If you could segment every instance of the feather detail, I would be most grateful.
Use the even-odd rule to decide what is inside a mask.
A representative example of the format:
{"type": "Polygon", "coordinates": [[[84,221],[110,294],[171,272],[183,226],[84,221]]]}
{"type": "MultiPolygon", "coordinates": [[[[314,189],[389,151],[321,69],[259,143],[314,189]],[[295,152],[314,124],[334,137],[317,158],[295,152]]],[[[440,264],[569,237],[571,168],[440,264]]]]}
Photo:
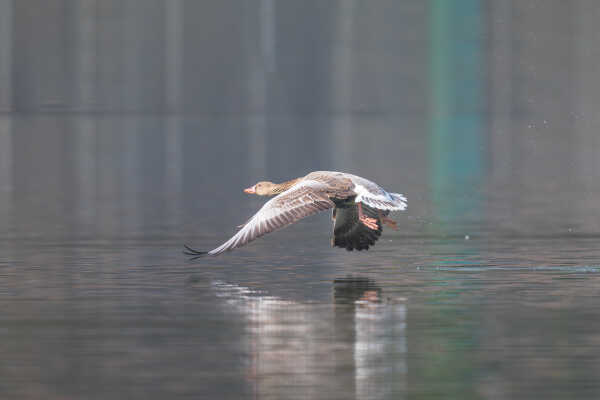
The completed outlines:
{"type": "Polygon", "coordinates": [[[264,195],[277,194],[243,225],[236,234],[220,246],[208,252],[194,250],[186,246],[185,254],[197,257],[205,254],[216,255],[242,246],[266,234],[285,227],[305,217],[330,208],[334,208],[333,218],[334,222],[332,245],[349,249],[366,250],[377,241],[382,231],[381,216],[387,216],[390,211],[403,210],[407,208],[407,198],[402,194],[388,192],[372,181],[352,174],[332,171],[315,171],[305,176],[278,184],[263,182],[274,188],[260,193],[255,189],[260,182],[246,192],[264,195]],[[377,220],[377,229],[371,229],[358,219],[357,203],[361,204],[366,216],[377,220]]]}
{"type": "Polygon", "coordinates": [[[274,231],[285,227],[305,217],[333,207],[334,204],[325,193],[326,186],[319,182],[307,180],[303,180],[284,192],[268,201],[234,236],[220,246],[208,252],[209,255],[215,255],[244,245],[257,238],[274,231]]]}
{"type": "Polygon", "coordinates": [[[371,207],[382,210],[396,211],[405,210],[407,206],[406,197],[401,194],[393,193],[389,193],[379,187],[379,191],[370,190],[359,184],[355,184],[354,190],[357,194],[355,201],[357,203],[361,202],[371,207]]]}
{"type": "MultiPolygon", "coordinates": [[[[344,248],[349,251],[355,250],[368,250],[370,246],[374,245],[381,235],[382,231],[382,226],[377,211],[369,206],[363,205],[363,214],[369,217],[377,219],[378,230],[374,230],[367,227],[359,220],[358,213],[358,208],[354,202],[349,205],[334,208],[333,217],[333,229],[332,246],[344,248]]],[[[386,216],[390,211],[379,211],[386,216]]]]}

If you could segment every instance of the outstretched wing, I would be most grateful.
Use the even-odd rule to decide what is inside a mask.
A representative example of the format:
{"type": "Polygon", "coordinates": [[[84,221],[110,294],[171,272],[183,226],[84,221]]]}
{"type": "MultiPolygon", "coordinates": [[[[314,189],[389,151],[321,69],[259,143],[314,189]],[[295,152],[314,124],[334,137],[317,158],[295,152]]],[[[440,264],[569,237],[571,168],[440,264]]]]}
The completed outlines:
{"type": "MultiPolygon", "coordinates": [[[[367,227],[359,220],[357,207],[356,204],[337,207],[333,210],[333,229],[332,246],[344,248],[350,251],[355,250],[368,250],[370,246],[374,245],[381,235],[382,231],[382,225],[376,210],[366,205],[362,205],[363,214],[377,220],[378,229],[374,230],[367,227]]],[[[382,215],[388,215],[390,211],[380,211],[382,215]]]]}
{"type": "Polygon", "coordinates": [[[215,255],[244,245],[255,239],[273,231],[283,228],[303,218],[321,211],[334,207],[334,203],[329,198],[326,193],[327,185],[316,181],[306,180],[300,182],[289,189],[268,201],[234,236],[220,246],[208,252],[209,255],[215,255]]]}

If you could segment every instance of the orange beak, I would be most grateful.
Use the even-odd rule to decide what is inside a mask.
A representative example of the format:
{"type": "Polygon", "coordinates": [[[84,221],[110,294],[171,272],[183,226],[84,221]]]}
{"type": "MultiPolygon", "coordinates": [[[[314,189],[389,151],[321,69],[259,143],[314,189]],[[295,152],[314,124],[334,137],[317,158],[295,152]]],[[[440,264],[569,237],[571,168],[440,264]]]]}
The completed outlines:
{"type": "Polygon", "coordinates": [[[254,186],[244,189],[244,192],[250,194],[255,194],[256,192],[255,186],[254,186]]]}

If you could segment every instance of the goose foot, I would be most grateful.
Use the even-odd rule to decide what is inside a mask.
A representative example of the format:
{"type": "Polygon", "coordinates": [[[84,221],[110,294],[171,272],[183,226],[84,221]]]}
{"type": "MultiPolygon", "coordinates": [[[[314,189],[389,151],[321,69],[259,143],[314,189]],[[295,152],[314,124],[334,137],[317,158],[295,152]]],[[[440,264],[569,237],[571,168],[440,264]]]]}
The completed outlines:
{"type": "Polygon", "coordinates": [[[358,209],[358,213],[359,221],[363,223],[364,225],[373,230],[378,230],[379,228],[377,221],[375,218],[371,218],[364,215],[362,209],[362,203],[358,203],[357,207],[358,209]]]}
{"type": "Polygon", "coordinates": [[[377,221],[375,218],[371,218],[363,215],[359,219],[364,225],[373,230],[378,230],[378,226],[377,221]]]}
{"type": "Polygon", "coordinates": [[[381,223],[393,229],[394,230],[398,230],[397,222],[381,214],[381,212],[378,212],[381,223]]]}

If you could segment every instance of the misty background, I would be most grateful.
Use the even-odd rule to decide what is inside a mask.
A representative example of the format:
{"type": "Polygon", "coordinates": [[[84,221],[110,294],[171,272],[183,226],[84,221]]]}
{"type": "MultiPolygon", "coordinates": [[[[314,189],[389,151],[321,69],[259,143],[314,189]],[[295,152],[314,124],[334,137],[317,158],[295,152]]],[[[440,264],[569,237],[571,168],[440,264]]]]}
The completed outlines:
{"type": "Polygon", "coordinates": [[[54,235],[76,233],[113,235],[128,218],[142,232],[157,224],[160,232],[181,230],[190,218],[215,217],[203,214],[203,203],[237,204],[242,211],[225,209],[221,226],[238,224],[255,206],[244,210],[242,188],[262,179],[279,181],[324,168],[353,172],[409,197],[409,213],[433,223],[406,221],[412,234],[455,230],[458,222],[509,234],[597,233],[600,228],[598,195],[600,191],[599,81],[597,77],[600,5],[594,1],[354,1],[238,1],[81,0],[1,0],[0,5],[0,172],[2,236],[54,235]]]}
{"type": "Polygon", "coordinates": [[[0,308],[0,397],[13,398],[346,398],[456,398],[465,399],[598,398],[598,330],[600,203],[600,28],[600,2],[593,0],[328,0],[0,0],[0,308]],[[329,248],[330,218],[323,213],[222,256],[190,261],[181,253],[183,243],[208,251],[224,241],[265,202],[241,191],[259,180],[285,181],[315,170],[338,170],[357,174],[408,197],[408,211],[394,215],[401,230],[387,231],[368,253],[329,248]]]}

